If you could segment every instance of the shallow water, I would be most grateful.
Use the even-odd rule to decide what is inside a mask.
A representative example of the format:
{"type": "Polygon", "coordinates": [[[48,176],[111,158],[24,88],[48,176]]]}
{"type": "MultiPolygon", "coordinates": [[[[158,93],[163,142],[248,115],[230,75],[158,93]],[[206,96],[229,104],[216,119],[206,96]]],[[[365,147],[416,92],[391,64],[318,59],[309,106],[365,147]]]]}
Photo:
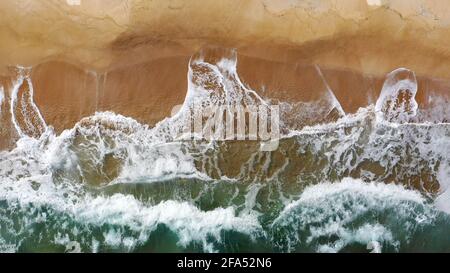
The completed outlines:
{"type": "Polygon", "coordinates": [[[232,54],[214,63],[200,58],[191,60],[188,77],[189,81],[185,102],[173,115],[152,127],[112,112],[100,112],[79,121],[74,127],[58,135],[46,124],[33,100],[32,83],[25,69],[21,68],[8,109],[20,138],[13,150],[0,152],[0,251],[11,252],[270,252],[387,252],[450,251],[450,224],[448,191],[450,175],[450,127],[446,113],[435,109],[419,109],[416,101],[417,85],[414,73],[406,69],[398,69],[389,74],[377,103],[360,109],[356,114],[345,113],[317,67],[317,73],[323,80],[323,95],[316,101],[280,104],[280,136],[276,149],[268,151],[260,148],[267,143],[260,139],[249,140],[198,139],[182,135],[191,121],[189,113],[203,107],[219,105],[229,112],[231,105],[267,107],[272,102],[242,84],[236,70],[236,56],[232,54]]]}

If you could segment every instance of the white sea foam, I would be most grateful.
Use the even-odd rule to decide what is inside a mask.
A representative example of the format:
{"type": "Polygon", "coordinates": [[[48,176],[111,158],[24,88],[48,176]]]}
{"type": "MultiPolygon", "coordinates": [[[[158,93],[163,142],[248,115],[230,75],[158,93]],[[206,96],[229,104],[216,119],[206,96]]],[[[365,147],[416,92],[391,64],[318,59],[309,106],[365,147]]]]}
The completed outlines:
{"type": "MultiPolygon", "coordinates": [[[[221,231],[231,230],[250,235],[260,231],[259,223],[254,215],[250,214],[237,215],[233,207],[224,208],[219,208],[209,211],[202,211],[193,205],[185,202],[179,202],[170,200],[162,202],[154,206],[146,206],[132,197],[119,194],[109,197],[98,197],[89,201],[80,206],[75,206],[75,217],[87,223],[95,223],[100,225],[106,222],[115,225],[125,226],[143,235],[138,240],[128,239],[133,242],[130,246],[133,246],[141,240],[143,244],[150,233],[156,229],[159,224],[163,224],[176,233],[179,238],[179,244],[184,247],[193,242],[199,242],[203,244],[203,250],[212,252],[215,251],[214,246],[207,238],[212,237],[217,241],[221,241],[221,231]]],[[[122,234],[116,234],[113,241],[117,244],[123,242],[122,234]]]]}
{"type": "Polygon", "coordinates": [[[377,114],[377,118],[379,121],[383,120],[393,122],[402,123],[410,121],[416,115],[418,106],[415,98],[417,91],[417,81],[414,72],[404,68],[399,68],[388,74],[383,86],[379,97],[375,106],[375,110],[377,114]]]}
{"type": "Polygon", "coordinates": [[[407,190],[400,185],[377,183],[365,183],[360,180],[346,178],[338,183],[323,183],[306,188],[297,200],[286,206],[272,225],[274,230],[284,230],[287,234],[282,244],[287,250],[294,250],[298,244],[307,244],[315,246],[317,251],[324,252],[336,252],[353,243],[358,243],[365,246],[377,244],[398,248],[403,235],[398,236],[400,232],[409,237],[417,226],[431,223],[435,219],[435,214],[418,191],[407,190]],[[365,219],[365,223],[358,223],[359,219],[365,219]],[[327,237],[326,243],[320,242],[327,237]]]}
{"type": "MultiPolygon", "coordinates": [[[[69,215],[73,220],[97,227],[105,225],[115,226],[103,232],[103,242],[92,239],[90,250],[96,251],[105,245],[132,250],[147,240],[161,223],[177,234],[179,246],[186,247],[193,242],[200,243],[205,251],[216,251],[214,242],[220,242],[223,231],[232,230],[252,236],[262,230],[255,210],[258,206],[257,197],[263,186],[262,182],[282,179],[285,170],[291,170],[290,175],[298,175],[298,166],[291,167],[290,158],[286,156],[281,167],[268,176],[261,175],[257,170],[268,173],[274,160],[265,153],[253,153],[246,162],[241,162],[241,170],[237,177],[230,177],[234,181],[250,180],[257,183],[248,185],[243,212],[232,206],[203,211],[191,203],[169,200],[154,204],[146,203],[130,195],[95,196],[87,192],[83,185],[104,185],[108,183],[147,182],[161,181],[179,178],[213,179],[196,164],[201,159],[200,165],[210,164],[220,177],[225,177],[218,165],[216,156],[208,156],[205,151],[220,151],[217,143],[195,144],[183,141],[178,138],[190,121],[186,111],[209,104],[219,105],[240,104],[268,104],[256,92],[244,86],[237,75],[236,66],[236,55],[229,59],[222,59],[216,63],[209,63],[201,58],[190,60],[188,90],[184,104],[176,114],[161,121],[152,128],[133,119],[110,112],[99,112],[78,122],[75,127],[56,135],[46,124],[33,100],[28,102],[37,120],[44,124],[45,129],[38,137],[27,135],[26,131],[34,132],[36,124],[24,113],[26,128],[21,127],[15,116],[20,86],[26,81],[30,87],[30,99],[34,95],[30,77],[20,73],[12,93],[11,112],[14,124],[21,137],[13,150],[0,152],[0,198],[25,211],[31,207],[48,206],[57,212],[69,215]],[[131,230],[134,235],[127,235],[123,229],[131,230]]],[[[318,69],[328,92],[323,104],[310,104],[312,112],[323,106],[325,116],[337,109],[339,120],[305,127],[300,130],[288,130],[284,138],[296,138],[299,144],[298,157],[308,148],[315,161],[324,160],[327,166],[317,172],[328,178],[333,175],[338,178],[352,172],[357,173],[365,180],[385,181],[393,176],[402,177],[430,172],[429,176],[438,179],[442,193],[434,203],[442,210],[449,212],[449,163],[450,141],[448,124],[412,123],[417,114],[417,104],[414,99],[417,89],[414,73],[404,69],[397,70],[389,74],[377,104],[360,109],[357,113],[346,115],[318,69]],[[369,161],[383,170],[377,174],[369,169],[356,170],[369,161]]],[[[323,183],[306,188],[297,201],[290,203],[275,221],[272,228],[289,228],[287,250],[293,250],[298,242],[315,245],[317,251],[336,252],[353,243],[370,244],[376,252],[387,243],[397,248],[400,241],[394,227],[371,218],[370,222],[351,227],[359,216],[372,212],[379,213],[394,209],[405,225],[406,235],[418,224],[431,222],[434,218],[421,194],[401,186],[369,183],[347,178],[339,183],[323,183]],[[320,238],[338,236],[333,242],[320,243],[320,238]],[[305,238],[297,233],[309,226],[309,233],[305,238]],[[413,209],[421,206],[427,212],[417,212],[413,209]]],[[[72,237],[57,233],[52,241],[66,246],[66,251],[79,251],[81,247],[72,237]]],[[[284,203],[291,201],[281,193],[278,198],[284,203]]],[[[8,242],[0,243],[8,251],[18,246],[6,247],[8,242]]],[[[44,215],[34,221],[43,221],[44,215]]]]}
{"type": "Polygon", "coordinates": [[[435,203],[437,207],[438,208],[443,211],[449,214],[450,214],[450,161],[448,162],[444,162],[444,164],[440,167],[438,171],[437,178],[439,182],[441,187],[440,190],[441,191],[440,195],[436,198],[435,203]]]}
{"type": "MultiPolygon", "coordinates": [[[[104,233],[104,244],[114,247],[121,247],[130,250],[145,242],[153,231],[161,224],[166,226],[178,236],[178,242],[180,246],[185,247],[192,243],[200,243],[205,251],[215,251],[214,242],[221,242],[221,232],[228,230],[234,230],[251,236],[255,233],[260,232],[260,227],[255,215],[250,212],[238,214],[233,207],[214,209],[210,211],[202,211],[191,203],[168,200],[155,205],[143,203],[131,195],[117,194],[110,196],[93,196],[84,191],[80,186],[69,181],[63,181],[59,184],[53,181],[51,171],[54,166],[56,157],[64,157],[60,149],[41,151],[42,140],[29,138],[21,140],[17,148],[9,153],[0,153],[0,176],[3,180],[0,184],[0,200],[6,200],[11,206],[18,205],[17,212],[23,210],[25,214],[30,206],[38,208],[44,206],[49,206],[53,211],[69,215],[73,220],[86,225],[92,225],[100,227],[106,224],[121,227],[117,229],[111,228],[104,233]],[[139,235],[135,236],[128,236],[124,234],[124,227],[139,235]],[[21,160],[28,158],[26,164],[21,160]]],[[[79,250],[80,245],[73,245],[73,238],[61,236],[55,236],[54,243],[62,244],[72,251],[79,250]]],[[[29,221],[41,221],[37,218],[29,221]]]]}
{"type": "MultiPolygon", "coordinates": [[[[122,248],[130,251],[146,242],[159,225],[164,225],[178,236],[178,246],[185,247],[192,243],[201,244],[204,251],[211,252],[217,251],[214,243],[222,243],[222,232],[232,230],[252,237],[262,231],[255,215],[249,213],[238,215],[233,207],[215,209],[208,211],[202,211],[195,206],[186,202],[168,200],[155,205],[148,205],[141,202],[129,195],[117,194],[109,197],[103,196],[94,197],[86,196],[77,200],[63,200],[61,196],[50,195],[46,193],[41,194],[30,190],[24,191],[24,187],[14,189],[20,191],[20,196],[16,195],[12,200],[13,195],[6,196],[2,195],[1,200],[8,198],[9,205],[13,207],[16,202],[22,203],[16,210],[18,214],[22,209],[24,214],[29,207],[25,202],[35,206],[49,205],[53,210],[45,213],[50,216],[54,213],[62,213],[69,216],[73,220],[85,226],[101,227],[106,225],[111,226],[104,232],[103,237],[102,247],[122,248]],[[127,235],[125,230],[131,231],[133,235],[127,235]]],[[[77,228],[72,228],[69,233],[63,236],[56,234],[54,240],[56,244],[64,245],[72,251],[81,251],[79,243],[75,241],[77,237],[77,228]]],[[[26,220],[31,224],[40,221],[38,218],[26,220]]],[[[94,242],[91,248],[98,248],[94,242]]]]}
{"type": "Polygon", "coordinates": [[[20,137],[29,136],[40,136],[47,128],[46,123],[33,99],[34,91],[32,82],[29,74],[32,68],[17,67],[17,71],[18,75],[16,80],[13,85],[11,96],[10,110],[11,114],[12,122],[16,130],[20,137]],[[20,97],[19,95],[20,87],[26,82],[28,87],[20,97]],[[20,117],[23,123],[24,124],[19,124],[17,113],[20,113],[20,117]]]}

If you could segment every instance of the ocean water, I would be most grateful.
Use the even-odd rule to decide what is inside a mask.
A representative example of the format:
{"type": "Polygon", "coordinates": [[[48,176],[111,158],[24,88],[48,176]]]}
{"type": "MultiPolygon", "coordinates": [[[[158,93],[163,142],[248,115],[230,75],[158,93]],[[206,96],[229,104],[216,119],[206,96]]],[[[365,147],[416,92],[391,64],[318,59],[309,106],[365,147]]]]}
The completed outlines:
{"type": "MultiPolygon", "coordinates": [[[[415,99],[418,89],[414,72],[403,68],[395,70],[386,76],[386,80],[376,103],[359,109],[356,113],[345,113],[317,66],[318,76],[323,78],[323,92],[319,100],[294,104],[278,101],[280,124],[276,150],[261,149],[268,141],[260,140],[207,139],[186,134],[191,122],[191,113],[209,106],[221,106],[225,112],[235,105],[269,107],[274,102],[249,89],[240,81],[236,68],[237,57],[233,54],[213,62],[197,56],[189,63],[188,88],[185,101],[172,115],[152,127],[114,112],[100,112],[82,119],[72,128],[58,134],[46,123],[33,99],[32,81],[26,68],[18,68],[19,74],[9,99],[0,88],[0,115],[7,111],[20,138],[13,150],[0,152],[0,251],[5,252],[425,252],[450,251],[450,134],[448,99],[434,97],[435,105],[429,109],[420,109],[415,99]],[[18,92],[24,84],[28,85],[25,92],[18,92]]],[[[200,131],[208,130],[202,124],[200,131]]]]}

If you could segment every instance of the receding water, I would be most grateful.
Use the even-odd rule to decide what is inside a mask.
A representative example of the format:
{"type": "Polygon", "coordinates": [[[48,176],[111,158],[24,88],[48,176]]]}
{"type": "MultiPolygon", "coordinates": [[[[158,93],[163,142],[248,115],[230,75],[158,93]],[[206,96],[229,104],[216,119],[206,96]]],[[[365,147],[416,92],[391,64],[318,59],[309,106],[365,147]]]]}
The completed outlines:
{"type": "MultiPolygon", "coordinates": [[[[46,124],[33,100],[32,82],[22,67],[9,106],[0,110],[9,111],[20,137],[13,150],[0,152],[0,251],[9,252],[327,252],[387,252],[450,251],[450,202],[448,189],[450,184],[450,132],[449,117],[435,109],[419,109],[415,96],[418,91],[414,72],[400,68],[389,74],[376,104],[367,106],[352,114],[345,113],[317,67],[317,72],[324,84],[322,99],[296,104],[280,103],[280,137],[274,150],[261,150],[262,140],[193,139],[180,136],[191,122],[189,112],[195,112],[200,107],[219,105],[228,112],[230,106],[269,106],[271,102],[245,87],[239,79],[236,69],[236,58],[232,56],[214,63],[198,58],[190,61],[187,98],[177,113],[152,127],[112,112],[100,112],[79,121],[74,127],[58,135],[46,124]]],[[[8,100],[1,92],[0,102],[8,100]]]]}

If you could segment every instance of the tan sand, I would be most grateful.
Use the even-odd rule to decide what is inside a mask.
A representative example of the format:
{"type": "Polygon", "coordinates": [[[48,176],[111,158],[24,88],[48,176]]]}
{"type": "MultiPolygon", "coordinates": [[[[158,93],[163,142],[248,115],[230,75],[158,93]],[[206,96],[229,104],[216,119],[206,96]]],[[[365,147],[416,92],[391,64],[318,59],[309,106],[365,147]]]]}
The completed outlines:
{"type": "MultiPolygon", "coordinates": [[[[169,114],[173,106],[183,102],[187,87],[187,70],[189,57],[205,47],[219,47],[236,48],[238,52],[238,72],[244,82],[267,97],[291,101],[315,98],[317,86],[309,72],[314,65],[321,67],[325,77],[346,112],[350,112],[375,101],[380,91],[385,74],[398,67],[406,67],[416,72],[419,78],[419,101],[425,104],[427,93],[435,91],[448,94],[450,78],[450,6],[441,0],[349,0],[345,1],[325,0],[320,1],[272,0],[195,0],[191,1],[143,0],[80,0],[80,5],[69,5],[77,1],[53,0],[43,1],[22,0],[0,2],[0,82],[9,97],[14,76],[9,67],[18,65],[33,66],[32,75],[35,101],[46,121],[58,131],[72,127],[80,118],[98,111],[109,110],[133,117],[142,122],[153,124],[169,114]]],[[[0,115],[0,149],[9,148],[17,137],[11,124],[6,101],[0,115]]]]}

